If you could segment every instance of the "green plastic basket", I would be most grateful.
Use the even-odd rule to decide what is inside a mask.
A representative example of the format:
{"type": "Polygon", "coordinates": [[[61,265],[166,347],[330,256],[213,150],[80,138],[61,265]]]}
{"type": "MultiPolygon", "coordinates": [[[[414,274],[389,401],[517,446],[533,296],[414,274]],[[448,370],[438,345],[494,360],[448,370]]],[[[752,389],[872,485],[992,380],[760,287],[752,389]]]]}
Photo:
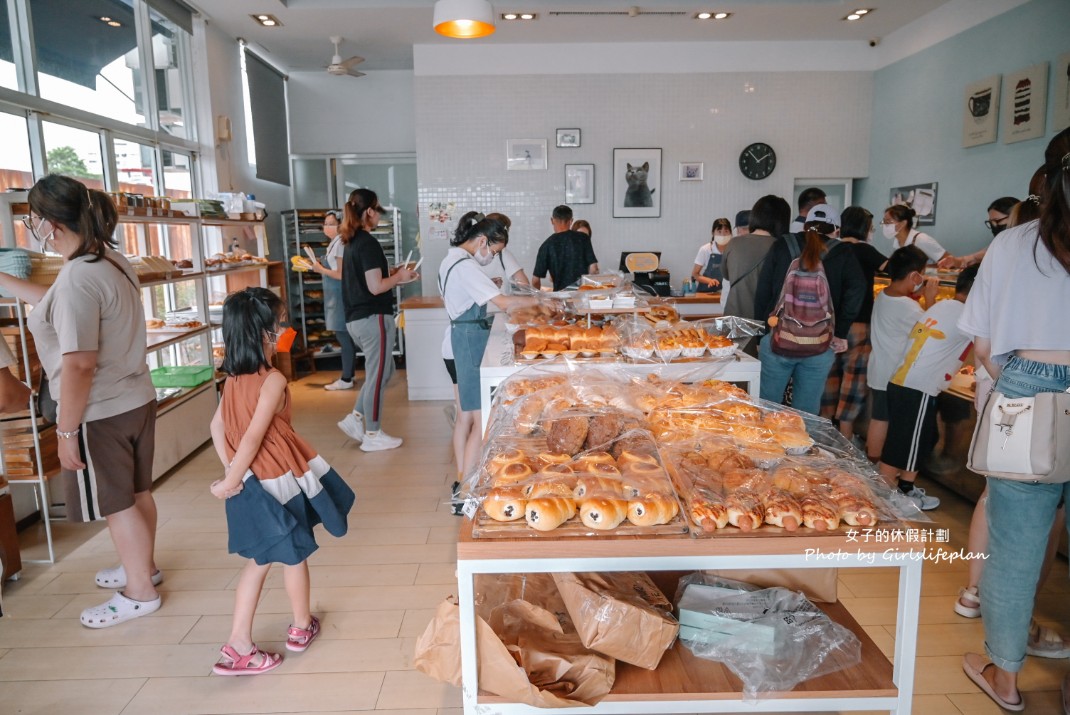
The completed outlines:
{"type": "Polygon", "coordinates": [[[194,387],[211,380],[214,373],[214,366],[174,366],[151,369],[151,379],[155,387],[194,387]]]}

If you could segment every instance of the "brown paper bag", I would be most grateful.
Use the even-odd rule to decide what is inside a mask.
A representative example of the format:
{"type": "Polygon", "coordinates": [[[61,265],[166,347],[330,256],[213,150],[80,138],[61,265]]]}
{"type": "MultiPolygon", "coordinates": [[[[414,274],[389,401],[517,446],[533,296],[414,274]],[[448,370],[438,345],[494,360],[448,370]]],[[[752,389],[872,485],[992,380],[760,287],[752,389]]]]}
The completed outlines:
{"type": "Polygon", "coordinates": [[[631,664],[651,670],[656,668],[663,654],[674,643],[680,626],[672,615],[672,605],[645,573],[554,573],[554,579],[584,646],[631,664]]]}
{"type": "Polygon", "coordinates": [[[802,568],[798,569],[718,570],[708,570],[707,573],[752,584],[761,588],[782,587],[801,592],[814,602],[835,603],[838,599],[838,568],[802,568]]]}
{"type": "MultiPolygon", "coordinates": [[[[596,704],[610,691],[615,677],[615,664],[612,660],[585,650],[576,635],[563,633],[555,615],[523,601],[513,601],[499,607],[500,618],[508,630],[511,643],[508,648],[481,617],[476,618],[479,690],[502,696],[506,700],[538,707],[572,707],[596,704]]],[[[413,664],[417,669],[438,680],[461,685],[459,608],[448,599],[439,606],[433,619],[416,644],[413,664]]]]}

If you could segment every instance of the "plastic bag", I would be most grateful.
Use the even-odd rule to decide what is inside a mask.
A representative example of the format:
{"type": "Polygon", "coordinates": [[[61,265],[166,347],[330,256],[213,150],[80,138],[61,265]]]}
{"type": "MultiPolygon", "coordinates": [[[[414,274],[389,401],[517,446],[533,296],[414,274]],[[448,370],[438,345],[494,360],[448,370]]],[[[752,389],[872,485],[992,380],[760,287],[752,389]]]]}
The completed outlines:
{"type": "Polygon", "coordinates": [[[681,579],[676,605],[681,626],[680,639],[696,656],[723,663],[743,681],[744,700],[755,700],[764,693],[791,690],[802,681],[858,665],[861,661],[861,643],[852,631],[832,620],[802,594],[783,588],[752,590],[721,587],[728,580],[694,573],[681,579]]]}

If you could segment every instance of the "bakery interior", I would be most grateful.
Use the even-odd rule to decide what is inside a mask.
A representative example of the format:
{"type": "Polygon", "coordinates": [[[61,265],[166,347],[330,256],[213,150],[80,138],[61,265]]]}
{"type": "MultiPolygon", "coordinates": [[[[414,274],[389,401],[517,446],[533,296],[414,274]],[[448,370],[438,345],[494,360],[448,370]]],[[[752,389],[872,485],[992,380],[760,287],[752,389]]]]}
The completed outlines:
{"type": "MultiPolygon", "coordinates": [[[[592,649],[584,631],[583,689],[567,677],[552,686],[493,693],[443,682],[446,671],[475,683],[475,652],[488,644],[471,619],[524,592],[583,632],[582,604],[607,591],[652,589],[672,611],[681,579],[696,571],[739,569],[739,580],[798,588],[862,642],[859,662],[782,687],[754,675],[761,711],[981,715],[1000,711],[961,671],[962,653],[982,649],[984,625],[951,609],[968,572],[966,561],[886,557],[930,544],[844,541],[844,532],[920,517],[886,494],[852,484],[858,453],[825,421],[755,405],[757,361],[738,352],[754,327],[722,318],[720,293],[690,293],[685,285],[712,223],[774,193],[792,204],[806,187],[821,187],[834,207],[863,206],[879,218],[897,191],[932,192],[926,231],[957,257],[988,245],[985,208],[996,196],[1023,196],[1048,140],[1070,124],[1070,4],[1063,0],[809,0],[494,1],[490,35],[462,40],[435,33],[438,12],[491,3],[421,0],[8,0],[0,10],[0,246],[26,246],[25,191],[49,171],[63,171],[111,194],[122,210],[121,237],[145,287],[151,367],[176,381],[161,381],[153,494],[160,509],[156,557],[165,576],[161,611],[116,628],[93,632],[75,621],[80,610],[100,600],[92,573],[115,564],[104,525],[65,522],[53,437],[27,413],[3,417],[0,552],[4,565],[0,625],[0,713],[376,713],[430,715],[582,707],[608,713],[754,712],[736,672],[692,655],[649,603],[622,616],[643,623],[645,637],[592,649]],[[227,552],[225,506],[208,492],[221,469],[209,435],[220,352],[218,310],[225,295],[250,285],[272,288],[286,301],[298,339],[278,360],[294,397],[294,423],[358,494],[345,538],[325,540],[310,561],[313,611],[323,619],[323,641],[253,683],[210,675],[229,624],[241,559],[227,552]],[[439,351],[448,320],[436,282],[452,229],[465,211],[502,212],[511,218],[509,249],[529,275],[559,203],[593,226],[591,242],[603,272],[573,295],[570,314],[526,315],[526,337],[498,314],[481,367],[486,444],[468,515],[454,515],[453,390],[439,351]],[[384,429],[406,439],[400,450],[364,453],[337,428],[356,391],[325,391],[340,371],[337,343],[323,325],[323,293],[313,274],[291,270],[291,258],[326,245],[322,217],[357,187],[373,188],[386,210],[374,234],[393,263],[420,263],[421,280],[397,289],[399,337],[384,429]],[[845,521],[741,528],[704,527],[680,480],[700,492],[681,441],[717,446],[725,424],[743,419],[780,458],[823,451],[823,483],[872,498],[845,521]],[[505,514],[525,501],[478,504],[501,471],[519,469],[518,483],[552,464],[533,455],[582,452],[607,443],[583,467],[635,479],[634,496],[661,489],[669,506],[548,515],[562,524],[546,530],[505,514]],[[621,206],[620,161],[652,161],[650,208],[621,206]],[[1015,138],[1013,76],[1032,76],[1040,129],[1015,138]],[[757,180],[742,171],[743,153],[757,142],[776,152],[774,168],[757,180]],[[554,397],[591,410],[581,420],[545,426],[538,417],[554,397]],[[849,554],[842,562],[806,560],[803,549],[830,537],[849,554]],[[452,651],[429,652],[428,639],[447,614],[455,620],[452,651]],[[970,123],[998,110],[989,139],[970,138],[970,123]],[[784,689],[792,703],[776,710],[767,694],[784,689]],[[636,476],[646,470],[667,476],[658,488],[636,476]],[[653,254],[655,263],[629,264],[628,254],[653,254]],[[621,300],[630,281],[650,287],[621,300]],[[604,411],[648,417],[642,426],[604,411]]],[[[921,470],[925,485],[943,504],[909,527],[945,550],[965,551],[971,515],[985,482],[965,467],[974,418],[972,380],[968,370],[954,379],[948,393],[971,405],[969,425],[943,435],[939,458],[921,470]]],[[[1019,683],[1031,713],[1057,713],[1067,660],[1031,658],[1019,683]]],[[[1065,533],[1050,577],[1038,593],[1036,619],[1059,633],[1070,633],[1065,533]]],[[[273,571],[257,609],[256,642],[276,646],[290,618],[282,576],[273,571]]],[[[0,329],[20,359],[21,379],[37,379],[42,369],[8,300],[0,329]]],[[[605,487],[593,477],[572,489],[605,487]]],[[[760,455],[740,467],[766,469],[760,455]]]]}

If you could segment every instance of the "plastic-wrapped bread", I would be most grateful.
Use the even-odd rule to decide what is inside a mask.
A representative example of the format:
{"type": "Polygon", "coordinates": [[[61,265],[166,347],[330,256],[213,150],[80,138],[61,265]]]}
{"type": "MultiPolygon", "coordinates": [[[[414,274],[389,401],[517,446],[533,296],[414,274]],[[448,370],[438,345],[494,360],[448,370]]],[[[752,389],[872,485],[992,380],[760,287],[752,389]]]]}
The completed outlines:
{"type": "Polygon", "coordinates": [[[788,431],[797,431],[805,433],[806,429],[805,423],[801,416],[793,412],[783,411],[770,411],[763,414],[762,421],[766,426],[775,431],[779,430],[788,431]]]}
{"type": "Polygon", "coordinates": [[[764,511],[764,520],[766,524],[781,527],[789,531],[795,531],[803,522],[802,508],[798,501],[788,492],[774,487],[766,491],[762,499],[762,504],[764,511]]]}
{"type": "Polygon", "coordinates": [[[840,523],[838,506],[827,496],[814,492],[801,496],[800,505],[802,509],[803,523],[806,527],[821,531],[831,531],[837,529],[840,523]]]}
{"type": "Polygon", "coordinates": [[[585,449],[599,449],[612,442],[620,433],[624,425],[624,419],[620,414],[614,413],[596,415],[590,419],[588,430],[584,444],[585,449]]]}
{"type": "Polygon", "coordinates": [[[517,520],[524,517],[526,501],[522,493],[522,488],[514,486],[512,487],[499,487],[493,488],[487,492],[482,505],[485,512],[492,520],[504,522],[517,520]]]}
{"type": "Polygon", "coordinates": [[[576,507],[574,500],[570,498],[542,497],[527,501],[525,512],[525,518],[530,527],[539,531],[551,531],[563,524],[575,515],[576,507]]]}
{"type": "Polygon", "coordinates": [[[508,449],[496,454],[487,461],[486,470],[492,476],[496,476],[506,467],[513,464],[526,464],[528,461],[526,453],[518,449],[508,449]]]}
{"type": "Polygon", "coordinates": [[[581,450],[585,441],[588,431],[589,417],[581,415],[575,415],[551,420],[544,428],[547,434],[546,441],[548,451],[569,454],[575,454],[581,450]]]}
{"type": "Polygon", "coordinates": [[[492,482],[494,486],[507,486],[521,482],[531,477],[534,473],[530,465],[525,462],[516,462],[502,467],[493,478],[492,482]]]}
{"type": "Polygon", "coordinates": [[[542,470],[551,465],[566,465],[572,461],[572,455],[563,453],[546,451],[538,453],[533,460],[537,469],[542,470]]]}
{"type": "Polygon", "coordinates": [[[723,447],[719,449],[705,450],[703,452],[707,457],[707,463],[714,470],[723,472],[735,469],[750,469],[756,466],[754,461],[734,447],[723,447]]]}
{"type": "Polygon", "coordinates": [[[618,478],[591,476],[580,476],[573,493],[577,499],[582,499],[597,495],[606,497],[611,496],[621,497],[624,495],[622,481],[618,478]]]}
{"type": "Polygon", "coordinates": [[[597,530],[610,530],[616,527],[628,517],[629,509],[629,503],[623,499],[608,497],[594,497],[581,502],[579,508],[580,517],[583,524],[588,527],[597,530]]]}
{"type": "Polygon", "coordinates": [[[773,433],[774,439],[788,454],[797,455],[806,453],[814,445],[814,441],[807,432],[796,430],[780,430],[773,433]]]}
{"type": "Polygon", "coordinates": [[[726,471],[722,475],[723,488],[727,494],[739,490],[751,490],[759,493],[769,486],[769,477],[767,473],[758,469],[734,469],[726,471]]]}
{"type": "Polygon", "coordinates": [[[759,496],[754,492],[747,490],[739,490],[727,496],[725,502],[728,514],[728,523],[746,532],[758,529],[764,522],[764,512],[759,496]]]}
{"type": "Polygon", "coordinates": [[[679,505],[672,496],[657,492],[653,492],[640,495],[629,501],[628,514],[628,520],[635,526],[645,527],[665,524],[672,520],[679,512],[679,505]]]}
{"type": "Polygon", "coordinates": [[[840,519],[845,523],[852,526],[872,526],[878,523],[878,515],[872,490],[862,478],[838,469],[831,469],[826,472],[829,482],[829,497],[838,506],[840,519]]]}
{"type": "Polygon", "coordinates": [[[629,498],[637,497],[642,494],[654,492],[659,493],[669,493],[671,486],[664,471],[659,467],[649,470],[631,470],[621,476],[623,491],[624,495],[629,498]]]}
{"type": "Polygon", "coordinates": [[[725,528],[729,521],[728,509],[723,499],[710,490],[704,489],[697,489],[692,492],[689,509],[689,515],[692,521],[704,531],[709,532],[725,528]]]}
{"type": "Polygon", "coordinates": [[[566,481],[552,480],[534,480],[524,487],[524,495],[529,499],[536,499],[544,497],[551,497],[572,498],[574,495],[575,486],[566,481]]]}
{"type": "Polygon", "coordinates": [[[617,458],[616,462],[618,467],[622,472],[627,471],[629,465],[643,463],[657,465],[657,459],[651,453],[643,451],[635,451],[631,449],[623,449],[617,458]]]}
{"type": "Polygon", "coordinates": [[[518,407],[514,420],[515,428],[520,435],[529,435],[537,429],[543,412],[547,403],[547,396],[540,394],[533,394],[525,397],[518,407]]]}

